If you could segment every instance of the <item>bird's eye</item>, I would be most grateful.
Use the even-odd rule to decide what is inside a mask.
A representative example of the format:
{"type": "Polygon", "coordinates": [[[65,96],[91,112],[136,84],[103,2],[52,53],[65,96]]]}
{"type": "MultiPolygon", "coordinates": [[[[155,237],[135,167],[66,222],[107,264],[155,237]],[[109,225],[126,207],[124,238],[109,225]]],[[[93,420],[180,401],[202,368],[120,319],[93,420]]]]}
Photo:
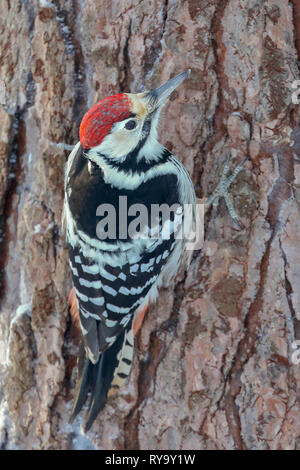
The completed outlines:
{"type": "Polygon", "coordinates": [[[129,120],[131,121],[127,121],[124,127],[128,130],[132,130],[136,128],[137,124],[138,123],[134,120],[129,120]]]}

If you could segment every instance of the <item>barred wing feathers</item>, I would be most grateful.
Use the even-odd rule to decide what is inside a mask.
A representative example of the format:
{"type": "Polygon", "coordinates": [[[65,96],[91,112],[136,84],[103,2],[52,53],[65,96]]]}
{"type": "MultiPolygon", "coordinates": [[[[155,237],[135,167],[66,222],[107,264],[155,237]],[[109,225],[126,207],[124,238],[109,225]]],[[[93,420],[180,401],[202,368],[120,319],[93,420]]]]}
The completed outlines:
{"type": "Polygon", "coordinates": [[[160,216],[156,227],[158,234],[156,239],[141,240],[128,238],[120,240],[118,232],[116,239],[102,241],[97,238],[95,214],[99,205],[105,203],[112,204],[116,209],[117,221],[119,216],[118,207],[119,196],[126,196],[129,208],[132,204],[143,203],[151,214],[151,204],[165,204],[169,206],[193,202],[193,188],[186,170],[168,151],[164,151],[163,160],[157,168],[143,166],[136,171],[138,178],[134,176],[134,181],[140,181],[139,186],[121,189],[107,183],[101,169],[83,155],[81,148],[76,146],[72,153],[68,162],[65,183],[65,213],[67,236],[71,271],[79,308],[80,320],[84,346],[81,351],[78,379],[71,419],[77,415],[86,400],[88,392],[92,392],[86,426],[88,430],[99,411],[104,407],[109,387],[119,387],[129,374],[133,355],[132,319],[135,311],[157,297],[157,290],[164,281],[172,279],[178,270],[182,255],[184,242],[175,239],[175,224],[173,219],[170,225],[172,234],[167,238],[163,237],[166,226],[160,216]]]}

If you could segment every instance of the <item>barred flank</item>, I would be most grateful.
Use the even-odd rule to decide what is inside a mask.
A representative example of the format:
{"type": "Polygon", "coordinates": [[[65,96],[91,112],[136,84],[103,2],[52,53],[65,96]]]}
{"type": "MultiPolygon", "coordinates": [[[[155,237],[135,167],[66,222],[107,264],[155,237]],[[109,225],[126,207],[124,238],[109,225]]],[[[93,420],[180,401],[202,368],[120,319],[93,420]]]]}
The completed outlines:
{"type": "Polygon", "coordinates": [[[108,395],[109,396],[113,395],[115,391],[121,387],[127,379],[130,373],[133,358],[134,346],[134,341],[133,328],[126,332],[122,347],[119,352],[117,357],[118,365],[114,373],[111,385],[111,389],[109,390],[108,395]]]}

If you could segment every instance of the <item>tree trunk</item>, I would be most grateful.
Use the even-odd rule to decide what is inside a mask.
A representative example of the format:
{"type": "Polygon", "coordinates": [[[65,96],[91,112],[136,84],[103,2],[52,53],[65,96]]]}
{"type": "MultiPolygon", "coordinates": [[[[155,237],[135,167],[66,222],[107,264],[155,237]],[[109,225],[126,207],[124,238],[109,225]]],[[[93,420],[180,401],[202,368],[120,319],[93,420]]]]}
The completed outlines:
{"type": "Polygon", "coordinates": [[[300,368],[295,341],[300,338],[300,166],[297,161],[300,150],[299,106],[292,101],[292,83],[299,78],[298,61],[300,57],[300,8],[297,0],[129,0],[125,2],[92,0],[2,0],[0,24],[0,209],[1,235],[0,398],[0,446],[8,449],[300,449],[300,368]],[[224,203],[206,214],[204,247],[194,253],[191,269],[170,288],[161,292],[157,305],[152,306],[136,339],[134,367],[129,382],[108,404],[86,436],[81,431],[82,413],[72,426],[68,424],[76,374],[78,336],[69,319],[67,298],[71,285],[66,246],[61,224],[64,167],[68,154],[57,146],[58,142],[77,143],[79,122],[86,110],[100,98],[122,91],[135,92],[156,86],[190,67],[191,75],[172,96],[165,108],[160,125],[160,141],[178,156],[192,175],[198,197],[207,197],[218,184],[227,155],[232,155],[232,168],[249,153],[251,158],[230,189],[235,207],[246,228],[239,230],[231,219],[224,203]]]}

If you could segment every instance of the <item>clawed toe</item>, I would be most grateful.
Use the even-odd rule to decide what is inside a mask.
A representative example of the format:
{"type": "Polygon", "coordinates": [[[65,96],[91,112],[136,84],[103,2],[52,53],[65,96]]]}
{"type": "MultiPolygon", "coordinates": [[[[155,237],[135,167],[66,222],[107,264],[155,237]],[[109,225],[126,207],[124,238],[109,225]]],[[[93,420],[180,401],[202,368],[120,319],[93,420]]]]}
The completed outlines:
{"type": "Polygon", "coordinates": [[[230,165],[231,155],[226,160],[220,181],[213,193],[209,196],[205,204],[206,208],[208,208],[212,205],[214,210],[216,210],[219,204],[220,198],[224,199],[230,215],[233,220],[239,228],[240,230],[244,229],[244,226],[240,220],[235,210],[233,202],[228,190],[231,185],[236,178],[239,173],[243,168],[244,164],[249,158],[249,156],[243,159],[241,163],[235,167],[231,174],[232,175],[227,176],[230,170],[230,165]]]}

